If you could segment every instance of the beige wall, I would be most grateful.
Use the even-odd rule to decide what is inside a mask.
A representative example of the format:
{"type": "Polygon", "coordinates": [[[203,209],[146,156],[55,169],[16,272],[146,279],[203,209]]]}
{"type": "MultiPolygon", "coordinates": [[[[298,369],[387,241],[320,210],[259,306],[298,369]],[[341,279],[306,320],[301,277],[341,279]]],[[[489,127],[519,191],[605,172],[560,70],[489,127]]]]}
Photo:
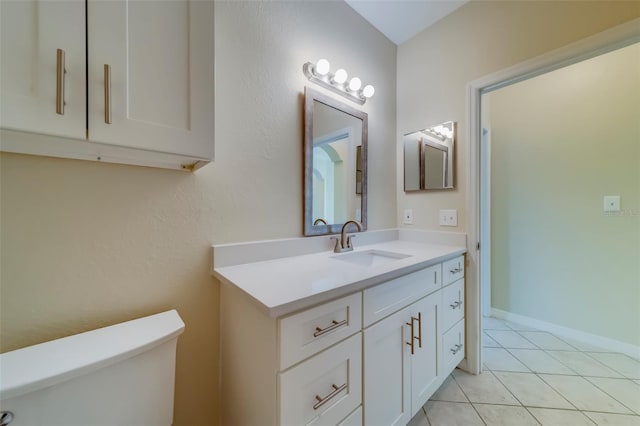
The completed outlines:
{"type": "Polygon", "coordinates": [[[218,424],[219,409],[218,284],[210,275],[210,244],[302,236],[303,122],[303,63],[324,57],[376,86],[376,94],[363,108],[369,115],[370,173],[369,182],[369,229],[395,227],[395,148],[391,142],[395,138],[396,47],[342,2],[216,2],[216,161],[193,174],[164,170],[10,154],[1,154],[1,236],[0,315],[1,348],[2,352],[176,307],[187,325],[178,345],[175,426],[218,424]]]}
{"type": "Polygon", "coordinates": [[[640,43],[489,93],[487,104],[491,111],[492,187],[492,306],[502,310],[640,346],[640,264],[640,122],[640,43]],[[602,197],[606,195],[621,195],[623,211],[618,214],[604,214],[602,197]]]}
{"type": "Polygon", "coordinates": [[[398,197],[396,217],[402,227],[402,209],[413,208],[413,228],[465,231],[467,222],[467,175],[466,165],[468,153],[467,142],[467,84],[471,81],[597,33],[640,16],[640,1],[481,1],[473,0],[398,48],[397,94],[397,168],[396,185],[398,197]],[[403,190],[402,135],[448,120],[458,121],[456,190],[447,191],[423,192],[405,194],[403,190]],[[458,228],[438,228],[438,209],[457,208],[458,216],[458,228]]]}

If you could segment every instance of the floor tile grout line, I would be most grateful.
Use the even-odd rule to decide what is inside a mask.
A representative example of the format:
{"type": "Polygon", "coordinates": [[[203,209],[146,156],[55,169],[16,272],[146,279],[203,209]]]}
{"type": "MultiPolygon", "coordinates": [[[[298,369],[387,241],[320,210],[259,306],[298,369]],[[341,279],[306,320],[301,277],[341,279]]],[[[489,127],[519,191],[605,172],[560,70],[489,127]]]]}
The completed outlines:
{"type": "MultiPolygon", "coordinates": [[[[600,390],[604,393],[627,409],[632,413],[637,414],[635,415],[640,415],[640,412],[638,412],[631,408],[621,401],[620,401],[615,397],[605,390],[589,379],[590,376],[582,376],[583,378],[584,379],[600,390]]],[[[625,379],[606,378],[604,379],[623,380],[628,380],[629,382],[633,382],[631,380],[625,379]]],[[[600,378],[598,377],[592,377],[595,378],[600,378]]]]}
{"type": "MultiPolygon", "coordinates": [[[[566,366],[570,369],[577,372],[579,376],[585,377],[586,376],[570,366],[566,363],[552,355],[551,352],[574,352],[572,351],[547,350],[543,350],[548,354],[562,364],[566,366]]],[[[610,368],[602,363],[598,362],[601,366],[623,377],[624,377],[622,374],[610,368]]],[[[622,377],[610,376],[601,376],[594,375],[588,377],[592,377],[615,378],[620,378],[622,377]]],[[[579,351],[584,355],[592,359],[594,359],[588,356],[585,352],[579,351]]]]}
{"type": "MultiPolygon", "coordinates": [[[[631,411],[632,414],[636,412],[630,409],[619,401],[598,387],[593,383],[586,378],[591,376],[578,375],[578,376],[600,390],[615,401],[631,411]]],[[[538,377],[542,380],[549,386],[557,392],[571,404],[575,406],[575,405],[561,394],[559,390],[538,375],[538,377]]],[[[596,411],[598,412],[610,414],[624,414],[629,415],[629,413],[622,413],[610,411],[596,411]]],[[[582,410],[576,406],[578,411],[590,411],[588,410],[582,410]]],[[[552,376],[554,374],[546,374],[552,376]]],[[[575,377],[574,375],[570,377],[575,377]]],[[[608,378],[607,376],[603,378],[608,378]]]]}
{"type": "MultiPolygon", "coordinates": [[[[562,375],[572,376],[575,375],[580,375],[580,374],[569,366],[561,362],[547,353],[547,351],[543,349],[539,349],[538,351],[547,355],[565,367],[569,370],[574,372],[576,374],[559,374],[562,375]]],[[[513,356],[517,359],[534,373],[539,373],[537,372],[532,370],[528,365],[515,354],[511,353],[508,348],[504,348],[513,356]]],[[[557,374],[555,373],[542,373],[545,374],[557,374]]]]}
{"type": "Polygon", "coordinates": [[[456,384],[460,389],[470,405],[471,405],[474,410],[482,422],[485,426],[489,426],[485,421],[477,410],[474,406],[466,392],[465,392],[463,388],[457,381],[454,375],[450,373],[450,376],[456,384]]]}
{"type": "Polygon", "coordinates": [[[426,403],[421,407],[422,412],[423,411],[425,418],[427,422],[427,426],[431,426],[431,423],[428,417],[425,407],[426,403]]]}
{"type": "MultiPolygon", "coordinates": [[[[530,349],[541,349],[540,347],[525,337],[521,335],[518,331],[512,330],[491,330],[494,331],[510,331],[515,333],[522,338],[534,346],[534,348],[527,348],[530,349]]],[[[490,337],[504,348],[508,348],[507,347],[492,336],[487,333],[490,337]]],[[[526,348],[513,348],[516,349],[528,349],[526,348]]]]}
{"type": "Polygon", "coordinates": [[[527,406],[523,406],[524,408],[538,424],[542,426],[542,422],[536,417],[534,413],[531,412],[527,406]]]}
{"type": "MultiPolygon", "coordinates": [[[[565,397],[561,392],[549,383],[542,377],[539,374],[535,373],[534,374],[541,380],[557,393],[570,404],[574,407],[579,411],[583,411],[579,408],[565,397]]],[[[578,375],[578,377],[583,377],[580,375],[578,375]]],[[[575,376],[570,376],[573,377],[575,376]]]]}
{"type": "MultiPolygon", "coordinates": [[[[594,352],[592,351],[585,351],[584,354],[592,359],[617,373],[626,378],[628,378],[624,373],[611,366],[606,364],[603,362],[592,356],[590,352],[594,352]]],[[[634,361],[635,361],[633,358],[629,357],[625,354],[616,352],[608,352],[606,353],[619,354],[625,356],[634,361]]]]}
{"type": "MultiPolygon", "coordinates": [[[[489,370],[489,371],[498,382],[507,390],[520,405],[520,406],[524,406],[524,405],[520,399],[516,397],[516,395],[498,378],[493,372],[489,370]]],[[[526,374],[528,373],[523,373],[526,374]]]]}

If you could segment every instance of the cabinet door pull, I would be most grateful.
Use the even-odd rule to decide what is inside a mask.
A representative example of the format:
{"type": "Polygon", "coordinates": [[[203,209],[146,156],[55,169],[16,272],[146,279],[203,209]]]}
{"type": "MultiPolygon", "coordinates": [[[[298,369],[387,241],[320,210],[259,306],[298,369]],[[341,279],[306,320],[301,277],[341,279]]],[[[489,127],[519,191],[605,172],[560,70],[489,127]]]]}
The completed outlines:
{"type": "Polygon", "coordinates": [[[104,97],[105,119],[105,124],[112,124],[111,105],[111,68],[109,64],[104,64],[104,97]]]}
{"type": "Polygon", "coordinates": [[[456,301],[451,304],[450,305],[451,309],[455,309],[461,306],[463,302],[459,300],[457,301],[456,301]]]}
{"type": "Polygon", "coordinates": [[[415,318],[411,316],[411,321],[405,324],[410,326],[410,341],[405,343],[411,347],[411,354],[413,355],[415,350],[414,345],[414,322],[415,318]]]}
{"type": "Polygon", "coordinates": [[[411,347],[411,354],[413,355],[415,352],[414,340],[418,340],[418,347],[420,348],[422,347],[421,342],[422,337],[421,328],[421,313],[419,312],[417,317],[411,317],[411,321],[405,324],[410,326],[410,333],[411,337],[409,342],[404,342],[411,347]],[[414,323],[416,320],[418,323],[418,336],[415,336],[415,328],[414,323]]]}
{"type": "Polygon", "coordinates": [[[64,115],[65,100],[65,76],[66,72],[65,67],[65,51],[61,49],[57,49],[56,60],[56,113],[60,115],[64,115]]]}
{"type": "Polygon", "coordinates": [[[456,354],[462,349],[463,345],[461,344],[457,344],[453,347],[455,348],[450,349],[451,353],[454,355],[456,354]]]}
{"type": "Polygon", "coordinates": [[[419,312],[418,315],[417,319],[418,323],[418,338],[417,336],[418,343],[418,347],[421,348],[422,348],[422,340],[421,321],[421,312],[419,312]]]}
{"type": "Polygon", "coordinates": [[[313,406],[313,409],[316,410],[326,403],[347,387],[347,383],[346,383],[339,387],[334,384],[331,385],[333,389],[330,394],[329,394],[323,398],[318,395],[314,396],[317,401],[313,406]]]}
{"type": "Polygon", "coordinates": [[[335,330],[335,329],[347,324],[348,320],[346,319],[344,320],[339,322],[335,320],[332,320],[332,324],[327,327],[323,329],[319,327],[316,327],[315,331],[313,334],[314,337],[318,337],[331,331],[335,330]]]}

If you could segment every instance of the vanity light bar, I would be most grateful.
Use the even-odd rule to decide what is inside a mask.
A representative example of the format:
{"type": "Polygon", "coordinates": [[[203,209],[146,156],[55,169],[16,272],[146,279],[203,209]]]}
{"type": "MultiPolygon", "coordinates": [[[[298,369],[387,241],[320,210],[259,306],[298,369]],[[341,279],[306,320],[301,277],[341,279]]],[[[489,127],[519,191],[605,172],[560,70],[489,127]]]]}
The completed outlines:
{"type": "Polygon", "coordinates": [[[371,85],[362,86],[362,82],[358,77],[354,77],[349,80],[347,72],[343,69],[339,69],[332,73],[330,71],[330,63],[325,59],[319,59],[316,64],[308,62],[303,65],[303,71],[306,77],[311,81],[319,85],[343,96],[352,101],[362,105],[366,102],[366,100],[374,95],[375,91],[374,87],[371,85]]]}

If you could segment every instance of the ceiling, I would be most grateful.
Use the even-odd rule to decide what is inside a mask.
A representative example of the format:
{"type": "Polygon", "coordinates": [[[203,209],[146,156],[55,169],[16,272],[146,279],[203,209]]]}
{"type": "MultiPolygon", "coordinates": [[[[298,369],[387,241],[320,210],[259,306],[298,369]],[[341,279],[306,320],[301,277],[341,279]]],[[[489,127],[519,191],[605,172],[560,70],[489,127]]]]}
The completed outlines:
{"type": "Polygon", "coordinates": [[[345,0],[347,4],[375,27],[394,43],[400,45],[469,1],[470,0],[345,0]]]}

